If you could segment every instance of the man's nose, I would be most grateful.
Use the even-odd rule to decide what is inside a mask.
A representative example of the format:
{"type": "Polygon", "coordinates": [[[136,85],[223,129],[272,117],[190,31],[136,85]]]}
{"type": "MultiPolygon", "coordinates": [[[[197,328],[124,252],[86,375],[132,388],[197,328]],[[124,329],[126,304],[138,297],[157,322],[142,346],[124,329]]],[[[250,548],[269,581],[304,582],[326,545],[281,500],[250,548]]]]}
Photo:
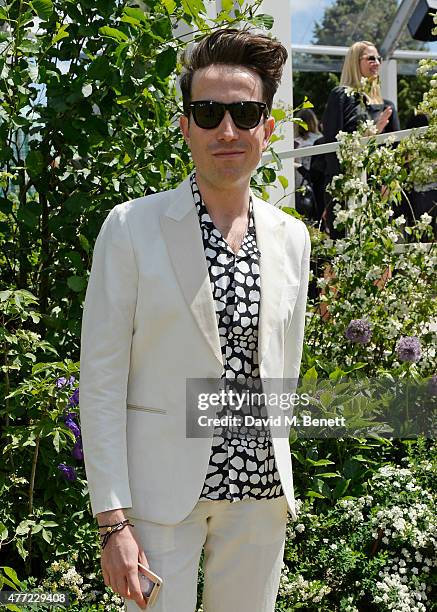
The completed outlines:
{"type": "Polygon", "coordinates": [[[224,116],[219,126],[218,127],[218,131],[217,138],[221,140],[227,140],[225,141],[235,140],[239,138],[238,130],[235,125],[229,112],[230,111],[226,111],[224,116]]]}

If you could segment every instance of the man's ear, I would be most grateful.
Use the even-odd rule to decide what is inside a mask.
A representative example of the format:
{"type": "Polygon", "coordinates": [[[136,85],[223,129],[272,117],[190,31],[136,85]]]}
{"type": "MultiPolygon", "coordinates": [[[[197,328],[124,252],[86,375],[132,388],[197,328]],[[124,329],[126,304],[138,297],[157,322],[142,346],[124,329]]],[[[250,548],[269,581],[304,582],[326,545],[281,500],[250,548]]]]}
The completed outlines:
{"type": "Polygon", "coordinates": [[[270,116],[265,120],[264,125],[263,151],[264,150],[268,147],[270,138],[274,130],[275,126],[275,122],[274,117],[270,116]]]}
{"type": "Polygon", "coordinates": [[[188,145],[190,144],[189,131],[189,120],[185,115],[181,115],[179,119],[179,121],[180,129],[187,144],[188,145]]]}

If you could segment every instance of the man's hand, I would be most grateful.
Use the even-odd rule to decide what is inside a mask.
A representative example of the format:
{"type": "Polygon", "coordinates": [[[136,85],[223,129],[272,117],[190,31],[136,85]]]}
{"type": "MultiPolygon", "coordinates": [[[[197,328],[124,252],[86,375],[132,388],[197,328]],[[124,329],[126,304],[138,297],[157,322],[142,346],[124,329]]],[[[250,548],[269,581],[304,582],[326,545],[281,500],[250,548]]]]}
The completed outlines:
{"type": "Polygon", "coordinates": [[[393,111],[391,107],[386,107],[380,114],[376,122],[376,126],[378,131],[378,133],[382,133],[388,123],[393,111]]]}
{"type": "MultiPolygon", "coordinates": [[[[147,605],[141,592],[138,576],[138,561],[149,568],[146,556],[140,545],[132,527],[127,527],[111,535],[101,555],[101,563],[105,585],[125,598],[134,600],[140,608],[145,609],[147,605]]],[[[118,510],[99,514],[98,519],[99,524],[113,524],[125,519],[122,511],[118,510]]],[[[106,529],[100,529],[101,533],[106,529]]]]}

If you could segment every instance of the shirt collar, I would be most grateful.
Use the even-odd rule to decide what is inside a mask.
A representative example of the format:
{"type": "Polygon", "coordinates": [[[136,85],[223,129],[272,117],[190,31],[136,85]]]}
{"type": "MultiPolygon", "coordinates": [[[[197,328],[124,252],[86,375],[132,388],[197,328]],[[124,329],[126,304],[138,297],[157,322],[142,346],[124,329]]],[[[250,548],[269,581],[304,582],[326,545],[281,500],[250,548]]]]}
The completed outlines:
{"type": "MultiPolygon", "coordinates": [[[[199,217],[199,219],[201,226],[206,225],[210,225],[213,227],[215,227],[211,219],[207,209],[204,203],[199,189],[197,184],[195,171],[190,175],[190,181],[193,198],[199,217]]],[[[248,210],[249,218],[248,231],[254,229],[254,224],[253,203],[252,198],[250,195],[249,204],[249,212],[248,210]]]]}
{"type": "MultiPolygon", "coordinates": [[[[196,180],[196,176],[194,172],[190,178],[190,182],[194,201],[198,215],[203,239],[224,251],[229,252],[233,252],[230,248],[219,231],[213,223],[201,196],[196,180]]],[[[250,197],[249,204],[249,219],[248,228],[242,244],[237,255],[238,258],[247,257],[256,259],[261,255],[256,244],[256,236],[252,197],[250,197]]]]}

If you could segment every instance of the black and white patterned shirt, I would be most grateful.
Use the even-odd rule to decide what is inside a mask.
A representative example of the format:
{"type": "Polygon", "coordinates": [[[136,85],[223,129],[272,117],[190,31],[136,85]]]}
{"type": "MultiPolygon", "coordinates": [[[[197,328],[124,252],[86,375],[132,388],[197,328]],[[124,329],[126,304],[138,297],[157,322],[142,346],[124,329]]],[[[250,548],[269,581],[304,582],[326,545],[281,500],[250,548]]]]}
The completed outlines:
{"type": "MultiPolygon", "coordinates": [[[[234,253],[213,223],[205,206],[193,174],[191,178],[191,187],[198,215],[215,307],[224,367],[223,378],[231,381],[242,377],[260,384],[258,356],[258,325],[261,291],[259,267],[260,252],[257,247],[253,209],[250,201],[248,228],[238,253],[234,253]]],[[[247,428],[215,427],[212,448],[208,469],[200,500],[216,500],[227,499],[234,502],[249,498],[261,499],[278,497],[283,495],[269,431],[251,433],[247,428]]]]}

